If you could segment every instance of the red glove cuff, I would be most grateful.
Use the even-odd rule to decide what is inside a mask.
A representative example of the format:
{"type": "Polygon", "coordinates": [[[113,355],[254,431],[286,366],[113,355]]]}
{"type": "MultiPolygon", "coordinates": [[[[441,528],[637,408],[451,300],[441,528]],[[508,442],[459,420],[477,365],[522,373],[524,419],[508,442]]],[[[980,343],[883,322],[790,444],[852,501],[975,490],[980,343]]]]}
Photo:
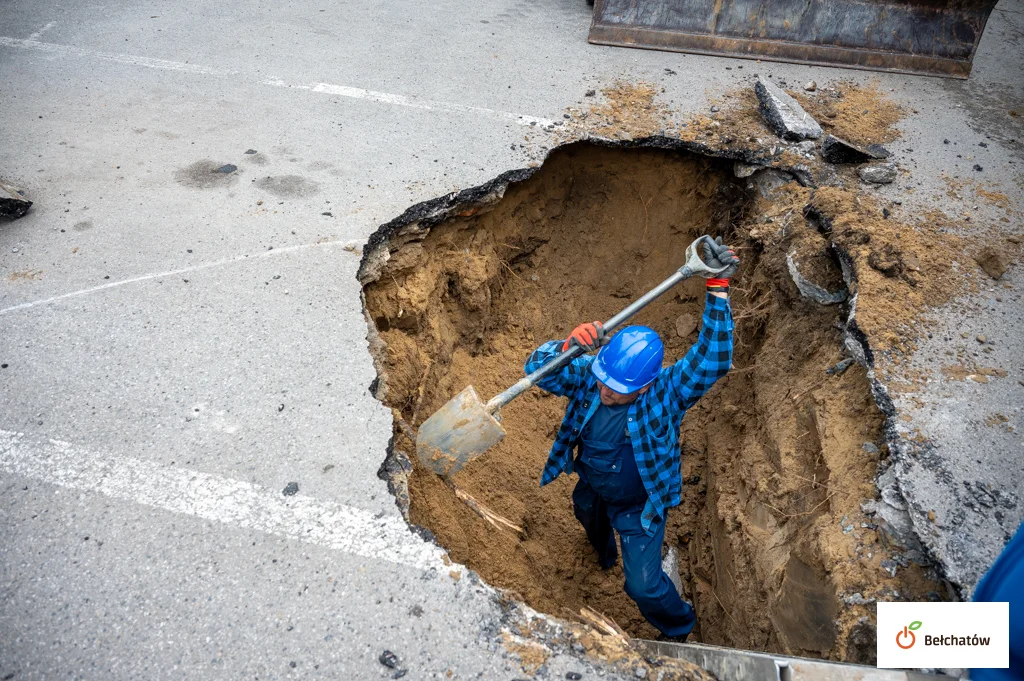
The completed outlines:
{"type": "Polygon", "coordinates": [[[707,278],[706,281],[706,287],[729,287],[729,279],[717,278],[707,278]]]}

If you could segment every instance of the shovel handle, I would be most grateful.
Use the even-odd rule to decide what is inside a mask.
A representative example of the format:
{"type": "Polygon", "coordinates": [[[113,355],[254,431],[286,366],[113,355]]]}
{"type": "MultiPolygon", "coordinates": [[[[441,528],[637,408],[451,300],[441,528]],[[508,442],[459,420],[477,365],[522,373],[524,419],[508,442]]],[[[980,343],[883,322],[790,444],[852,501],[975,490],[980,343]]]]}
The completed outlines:
{"type": "MultiPolygon", "coordinates": [[[[696,274],[705,275],[709,277],[722,272],[725,268],[710,269],[699,256],[699,245],[705,240],[710,241],[710,237],[705,235],[700,237],[688,246],[686,253],[687,261],[683,266],[669,277],[604,323],[603,327],[607,334],[611,332],[657,298],[680,282],[696,274]]],[[[487,402],[485,408],[487,412],[492,414],[549,375],[584,353],[584,349],[578,346],[572,346],[542,366],[487,402]]]]}

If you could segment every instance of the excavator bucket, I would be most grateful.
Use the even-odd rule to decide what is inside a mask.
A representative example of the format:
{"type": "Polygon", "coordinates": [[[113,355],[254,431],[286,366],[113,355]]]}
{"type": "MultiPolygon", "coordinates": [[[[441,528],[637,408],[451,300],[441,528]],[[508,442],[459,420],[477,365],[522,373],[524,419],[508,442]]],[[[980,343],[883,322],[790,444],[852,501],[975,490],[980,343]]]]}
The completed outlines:
{"type": "Polygon", "coordinates": [[[596,0],[589,37],[590,43],[796,63],[866,69],[958,78],[968,78],[976,49],[996,0],[596,0]]]}

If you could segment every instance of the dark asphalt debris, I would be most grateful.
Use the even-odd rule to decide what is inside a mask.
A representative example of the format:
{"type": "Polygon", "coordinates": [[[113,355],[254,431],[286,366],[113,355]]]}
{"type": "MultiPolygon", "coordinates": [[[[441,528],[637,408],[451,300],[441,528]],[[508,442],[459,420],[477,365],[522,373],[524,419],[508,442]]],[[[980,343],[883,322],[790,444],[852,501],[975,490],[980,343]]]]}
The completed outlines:
{"type": "Polygon", "coordinates": [[[821,155],[824,160],[833,164],[862,163],[872,160],[886,158],[889,152],[880,146],[873,149],[866,148],[832,135],[825,135],[821,144],[821,155]]]}
{"type": "Polygon", "coordinates": [[[295,482],[291,482],[283,489],[282,494],[286,496],[292,496],[296,495],[299,490],[299,485],[295,482]]]}
{"type": "Polygon", "coordinates": [[[582,675],[577,672],[566,672],[565,678],[569,681],[579,681],[582,679],[582,675]]]}
{"type": "Polygon", "coordinates": [[[841,375],[854,364],[854,359],[850,358],[847,358],[842,360],[832,367],[826,370],[827,375],[841,375]]]}
{"type": "Polygon", "coordinates": [[[224,164],[211,172],[217,173],[228,174],[236,171],[238,167],[233,164],[224,164]]]}
{"type": "Polygon", "coordinates": [[[394,669],[398,667],[399,661],[397,656],[391,651],[386,649],[379,655],[378,659],[381,664],[389,668],[394,669]]]}
{"type": "Polygon", "coordinates": [[[33,202],[25,198],[25,192],[21,189],[6,185],[0,181],[0,215],[13,219],[24,216],[32,205],[33,202]]]}
{"type": "Polygon", "coordinates": [[[875,155],[875,157],[880,159],[884,158],[888,158],[891,154],[885,147],[879,144],[870,144],[865,147],[868,151],[875,155]]]}
{"type": "Polygon", "coordinates": [[[257,153],[257,151],[253,149],[249,149],[245,151],[244,154],[248,155],[252,155],[257,153]]]}

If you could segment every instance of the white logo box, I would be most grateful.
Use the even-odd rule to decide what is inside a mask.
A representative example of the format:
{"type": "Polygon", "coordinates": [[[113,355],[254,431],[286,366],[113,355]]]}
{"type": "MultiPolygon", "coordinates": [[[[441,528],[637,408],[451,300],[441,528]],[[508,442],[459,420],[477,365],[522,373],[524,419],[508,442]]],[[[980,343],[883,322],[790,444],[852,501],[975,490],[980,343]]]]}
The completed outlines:
{"type": "Polygon", "coordinates": [[[911,602],[888,603],[878,602],[877,607],[877,665],[883,668],[1007,668],[1009,664],[1009,603],[911,602]]]}

